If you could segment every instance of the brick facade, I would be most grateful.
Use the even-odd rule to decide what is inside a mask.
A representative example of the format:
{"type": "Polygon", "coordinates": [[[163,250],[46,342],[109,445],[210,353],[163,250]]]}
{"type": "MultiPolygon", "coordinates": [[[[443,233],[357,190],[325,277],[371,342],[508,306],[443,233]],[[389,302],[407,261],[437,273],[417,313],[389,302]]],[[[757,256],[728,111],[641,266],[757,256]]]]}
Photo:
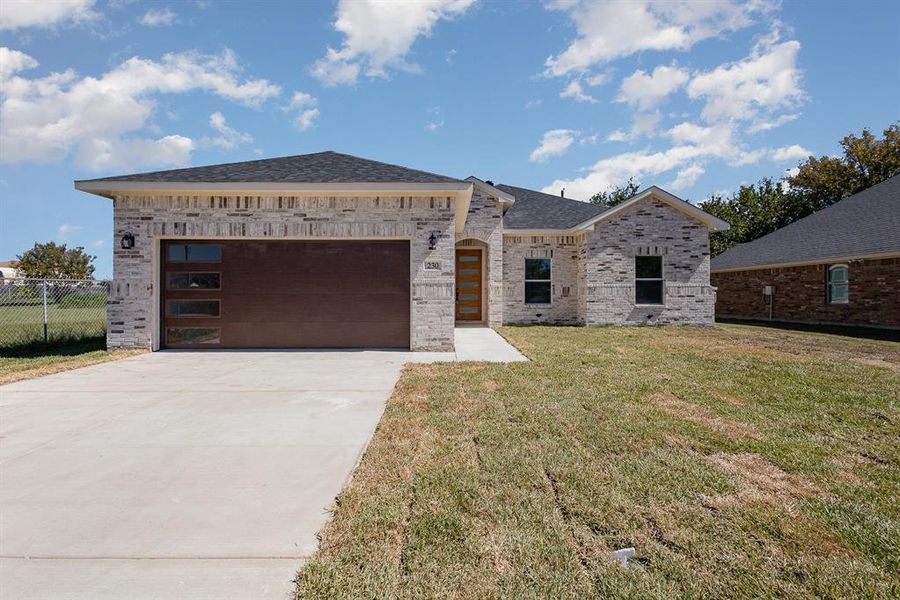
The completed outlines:
{"type": "Polygon", "coordinates": [[[572,324],[674,324],[713,325],[716,290],[709,285],[709,244],[707,226],[660,201],[650,198],[607,220],[600,221],[591,232],[575,235],[551,236],[504,236],[504,287],[505,291],[504,322],[512,324],[551,323],[572,324]],[[635,306],[635,255],[659,255],[663,256],[664,306],[635,306]],[[552,302],[548,305],[528,305],[524,303],[524,258],[548,257],[552,259],[552,302]]]}
{"type": "Polygon", "coordinates": [[[584,323],[584,314],[579,308],[578,295],[584,281],[583,274],[585,255],[584,234],[560,236],[505,236],[503,252],[504,322],[508,324],[577,324],[584,323]],[[525,291],[524,278],[526,258],[551,258],[551,304],[526,304],[524,300],[525,291]]]}
{"type": "Polygon", "coordinates": [[[718,289],[717,317],[766,320],[770,317],[768,303],[762,292],[764,286],[771,285],[775,290],[772,306],[772,320],[785,321],[895,327],[900,327],[900,257],[874,260],[857,260],[814,265],[712,273],[712,282],[718,289]],[[834,264],[846,264],[849,268],[849,302],[845,304],[827,304],[826,283],[828,267],[834,264]]]}
{"type": "Polygon", "coordinates": [[[320,197],[267,196],[119,196],[114,199],[114,239],[119,239],[126,231],[135,234],[135,248],[128,250],[114,249],[114,280],[110,295],[108,317],[108,345],[112,348],[150,348],[158,331],[158,311],[156,283],[159,240],[177,238],[221,238],[297,239],[334,238],[360,239],[397,238],[410,240],[411,309],[411,346],[413,350],[444,351],[453,349],[454,309],[454,204],[450,197],[320,197]],[[425,260],[441,261],[441,271],[425,271],[425,260]],[[436,249],[430,251],[428,237],[433,230],[440,233],[436,249]]]}
{"type": "Polygon", "coordinates": [[[592,324],[642,324],[646,323],[713,325],[716,294],[709,281],[710,266],[708,226],[652,197],[607,220],[600,221],[587,238],[586,286],[586,322],[592,324]],[[664,306],[635,306],[635,257],[640,255],[659,255],[663,256],[664,306]]]}
{"type": "Polygon", "coordinates": [[[503,324],[503,241],[502,206],[497,198],[485,194],[476,188],[473,193],[463,233],[457,236],[462,245],[468,245],[472,239],[478,242],[470,245],[482,247],[484,266],[483,264],[486,297],[483,302],[487,324],[491,327],[497,327],[503,324]]]}

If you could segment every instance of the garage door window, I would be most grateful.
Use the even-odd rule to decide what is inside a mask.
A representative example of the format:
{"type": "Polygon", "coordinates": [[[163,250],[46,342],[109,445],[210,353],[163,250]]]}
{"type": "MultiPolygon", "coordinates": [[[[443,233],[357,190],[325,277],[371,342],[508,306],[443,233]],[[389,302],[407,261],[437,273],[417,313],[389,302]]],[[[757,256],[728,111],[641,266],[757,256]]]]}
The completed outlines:
{"type": "Polygon", "coordinates": [[[221,262],[221,246],[216,244],[170,244],[168,248],[167,260],[170,262],[221,262]]]}
{"type": "Polygon", "coordinates": [[[167,289],[176,290],[216,290],[221,288],[221,278],[220,273],[211,273],[175,272],[167,274],[167,289]]]}
{"type": "Polygon", "coordinates": [[[167,303],[167,316],[176,317],[220,317],[220,300],[179,300],[169,300],[167,303]]]}
{"type": "Polygon", "coordinates": [[[216,344],[220,343],[220,328],[181,327],[170,327],[166,329],[167,344],[195,345],[208,344],[216,344]]]}

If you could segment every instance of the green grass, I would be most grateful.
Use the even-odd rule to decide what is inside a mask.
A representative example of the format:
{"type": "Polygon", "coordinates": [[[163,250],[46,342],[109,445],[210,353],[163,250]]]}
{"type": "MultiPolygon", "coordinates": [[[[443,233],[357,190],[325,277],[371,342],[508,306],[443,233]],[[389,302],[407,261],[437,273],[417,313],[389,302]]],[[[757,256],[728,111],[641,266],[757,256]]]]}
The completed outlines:
{"type": "Polygon", "coordinates": [[[47,348],[36,345],[27,348],[23,347],[13,350],[4,350],[0,355],[0,384],[31,378],[117,359],[143,352],[139,350],[119,351],[107,351],[105,337],[94,337],[73,341],[59,343],[47,348]]]}
{"type": "MultiPolygon", "coordinates": [[[[106,303],[101,306],[62,308],[58,305],[48,305],[48,340],[54,342],[102,336],[106,329],[106,303]]],[[[0,349],[14,348],[27,345],[32,342],[43,340],[43,309],[39,304],[32,306],[10,306],[0,305],[0,349]]]]}
{"type": "Polygon", "coordinates": [[[319,549],[298,576],[298,597],[635,598],[898,597],[900,574],[900,411],[900,344],[736,325],[713,328],[504,328],[500,332],[533,360],[509,365],[474,363],[407,366],[361,464],[339,497],[319,549]],[[636,547],[635,568],[621,568],[608,557],[612,549],[636,547]]]}

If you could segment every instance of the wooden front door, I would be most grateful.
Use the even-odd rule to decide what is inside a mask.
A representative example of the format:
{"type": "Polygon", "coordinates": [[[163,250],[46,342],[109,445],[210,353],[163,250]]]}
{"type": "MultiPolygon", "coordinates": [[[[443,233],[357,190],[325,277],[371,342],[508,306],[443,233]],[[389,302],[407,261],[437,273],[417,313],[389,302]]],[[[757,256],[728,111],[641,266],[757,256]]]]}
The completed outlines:
{"type": "Polygon", "coordinates": [[[465,321],[482,321],[482,249],[456,249],[456,320],[465,321]]]}

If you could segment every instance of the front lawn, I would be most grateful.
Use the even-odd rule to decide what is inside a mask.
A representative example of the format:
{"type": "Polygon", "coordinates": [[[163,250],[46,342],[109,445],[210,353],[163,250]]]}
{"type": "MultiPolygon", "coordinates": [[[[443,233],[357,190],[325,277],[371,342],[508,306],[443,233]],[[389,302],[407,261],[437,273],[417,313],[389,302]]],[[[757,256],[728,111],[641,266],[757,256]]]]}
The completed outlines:
{"type": "Polygon", "coordinates": [[[107,351],[105,337],[95,337],[76,341],[62,342],[45,347],[40,343],[14,350],[0,349],[0,384],[36,377],[126,357],[144,352],[140,350],[107,351]]]}
{"type": "Polygon", "coordinates": [[[500,332],[533,360],[509,365],[470,363],[407,366],[362,462],[339,498],[318,550],[298,577],[298,597],[732,597],[896,597],[900,589],[900,416],[900,344],[735,325],[713,328],[504,328],[500,332]],[[631,569],[610,560],[611,550],[636,547],[631,569]]]}

